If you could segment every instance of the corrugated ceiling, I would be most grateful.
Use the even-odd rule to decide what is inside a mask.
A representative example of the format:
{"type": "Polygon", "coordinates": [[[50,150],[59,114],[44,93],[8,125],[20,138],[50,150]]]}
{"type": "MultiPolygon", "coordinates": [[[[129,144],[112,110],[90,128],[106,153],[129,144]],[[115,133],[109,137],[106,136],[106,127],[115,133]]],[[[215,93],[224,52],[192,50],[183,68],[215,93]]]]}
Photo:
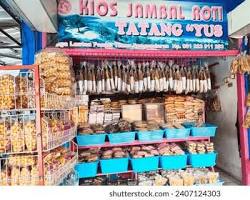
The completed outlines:
{"type": "Polygon", "coordinates": [[[20,32],[19,24],[0,6],[0,65],[16,65],[21,64],[21,50],[20,46],[18,49],[18,43],[21,43],[21,39],[20,32]],[[9,38],[12,37],[12,39],[9,38]]]}

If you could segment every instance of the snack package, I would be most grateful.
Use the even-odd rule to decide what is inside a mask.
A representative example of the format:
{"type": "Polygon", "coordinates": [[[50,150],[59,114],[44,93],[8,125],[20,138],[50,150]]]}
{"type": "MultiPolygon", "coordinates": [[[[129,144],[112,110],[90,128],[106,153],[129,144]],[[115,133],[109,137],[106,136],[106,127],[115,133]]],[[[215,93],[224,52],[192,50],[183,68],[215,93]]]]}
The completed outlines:
{"type": "Polygon", "coordinates": [[[172,186],[183,186],[184,185],[184,181],[183,180],[180,176],[176,175],[174,176],[169,177],[169,185],[172,186]]]}
{"type": "Polygon", "coordinates": [[[66,96],[70,96],[74,95],[75,91],[74,84],[75,86],[75,74],[72,67],[72,60],[71,58],[60,51],[53,51],[43,50],[43,51],[37,54],[36,57],[36,62],[39,66],[41,78],[43,79],[44,89],[45,87],[45,92],[60,95],[66,96]]]}
{"type": "Polygon", "coordinates": [[[15,90],[14,77],[10,75],[3,75],[1,76],[0,77],[0,110],[5,110],[14,109],[15,107],[15,90]]]}

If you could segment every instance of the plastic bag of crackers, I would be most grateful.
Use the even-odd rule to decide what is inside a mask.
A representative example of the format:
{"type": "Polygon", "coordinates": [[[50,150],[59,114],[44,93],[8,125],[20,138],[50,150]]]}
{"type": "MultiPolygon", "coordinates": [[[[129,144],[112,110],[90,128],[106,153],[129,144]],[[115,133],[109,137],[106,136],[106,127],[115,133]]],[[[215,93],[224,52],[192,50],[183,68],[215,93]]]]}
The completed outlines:
{"type": "Polygon", "coordinates": [[[75,80],[75,74],[72,67],[72,59],[59,50],[51,51],[48,50],[44,50],[42,51],[36,55],[36,64],[38,64],[39,65],[40,75],[44,82],[45,92],[60,95],[70,96],[74,95],[75,90],[74,86],[75,80]]]}

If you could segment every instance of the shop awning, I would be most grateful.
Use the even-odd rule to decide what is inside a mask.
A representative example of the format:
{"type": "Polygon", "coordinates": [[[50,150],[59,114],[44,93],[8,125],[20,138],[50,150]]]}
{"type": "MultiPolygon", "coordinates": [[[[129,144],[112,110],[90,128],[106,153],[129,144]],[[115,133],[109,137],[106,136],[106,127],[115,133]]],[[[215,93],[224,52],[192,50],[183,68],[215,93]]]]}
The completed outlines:
{"type": "Polygon", "coordinates": [[[33,29],[37,31],[42,32],[55,33],[57,30],[57,0],[34,0],[30,1],[18,0],[1,0],[0,5],[3,5],[8,8],[13,15],[15,15],[22,20],[27,24],[33,29]]]}
{"type": "Polygon", "coordinates": [[[250,4],[250,0],[246,0],[241,4],[229,13],[228,14],[228,21],[229,35],[232,37],[236,38],[240,38],[244,36],[249,35],[250,31],[250,17],[249,12],[250,4]]]}

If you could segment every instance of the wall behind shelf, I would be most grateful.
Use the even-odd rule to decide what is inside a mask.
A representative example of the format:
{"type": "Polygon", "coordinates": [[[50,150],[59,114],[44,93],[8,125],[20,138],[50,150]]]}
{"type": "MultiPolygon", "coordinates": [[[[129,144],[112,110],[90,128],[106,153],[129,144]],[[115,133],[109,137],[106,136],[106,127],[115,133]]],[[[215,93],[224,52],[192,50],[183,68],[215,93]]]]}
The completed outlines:
{"type": "Polygon", "coordinates": [[[230,65],[233,58],[232,57],[228,58],[216,58],[208,60],[209,63],[219,62],[219,65],[211,68],[211,70],[216,76],[216,84],[222,85],[218,90],[218,95],[220,98],[222,108],[222,112],[216,113],[211,112],[207,113],[207,121],[218,125],[217,135],[214,139],[215,147],[218,152],[218,157],[217,166],[223,170],[227,172],[235,178],[241,181],[241,161],[239,156],[239,152],[237,132],[236,126],[235,126],[237,118],[237,89],[236,80],[232,80],[233,82],[233,87],[228,87],[227,85],[223,85],[223,79],[230,74],[230,65]]]}

